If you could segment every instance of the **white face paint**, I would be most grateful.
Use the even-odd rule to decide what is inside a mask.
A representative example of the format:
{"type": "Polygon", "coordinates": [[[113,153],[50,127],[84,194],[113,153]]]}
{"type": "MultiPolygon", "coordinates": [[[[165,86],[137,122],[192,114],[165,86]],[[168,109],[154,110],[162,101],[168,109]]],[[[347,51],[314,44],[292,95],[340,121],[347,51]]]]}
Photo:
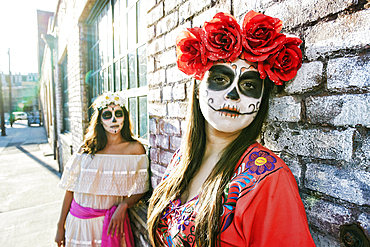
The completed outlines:
{"type": "Polygon", "coordinates": [[[102,126],[103,124],[104,129],[110,133],[115,134],[119,133],[123,127],[124,117],[123,111],[121,107],[119,105],[115,105],[111,104],[112,105],[107,106],[107,108],[103,109],[101,116],[102,126]]]}
{"type": "Polygon", "coordinates": [[[231,63],[220,63],[214,64],[210,70],[205,74],[204,78],[200,84],[199,91],[199,102],[201,111],[207,122],[214,128],[222,132],[231,133],[240,131],[249,125],[254,119],[258,113],[263,93],[263,82],[257,70],[257,65],[241,59],[238,59],[231,63]]]}

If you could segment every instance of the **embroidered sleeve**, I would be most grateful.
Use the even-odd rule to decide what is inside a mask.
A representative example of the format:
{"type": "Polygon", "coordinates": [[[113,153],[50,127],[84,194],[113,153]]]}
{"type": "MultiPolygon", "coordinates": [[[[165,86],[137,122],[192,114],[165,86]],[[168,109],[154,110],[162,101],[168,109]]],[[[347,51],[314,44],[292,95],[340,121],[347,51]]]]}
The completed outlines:
{"type": "Polygon", "coordinates": [[[233,176],[229,184],[225,189],[223,205],[224,209],[222,217],[221,234],[222,242],[232,244],[236,241],[242,242],[247,246],[315,246],[309,231],[307,220],[304,207],[298,192],[298,187],[294,178],[290,170],[281,159],[272,152],[258,144],[254,144],[242,156],[233,176]]]}
{"type": "Polygon", "coordinates": [[[298,192],[298,188],[294,178],[290,171],[283,168],[269,175],[261,177],[260,183],[256,187],[247,197],[240,199],[240,203],[236,207],[241,207],[239,211],[240,215],[238,224],[242,226],[243,231],[243,235],[248,246],[288,246],[286,247],[305,246],[309,247],[315,245],[310,234],[304,207],[298,192]]]}

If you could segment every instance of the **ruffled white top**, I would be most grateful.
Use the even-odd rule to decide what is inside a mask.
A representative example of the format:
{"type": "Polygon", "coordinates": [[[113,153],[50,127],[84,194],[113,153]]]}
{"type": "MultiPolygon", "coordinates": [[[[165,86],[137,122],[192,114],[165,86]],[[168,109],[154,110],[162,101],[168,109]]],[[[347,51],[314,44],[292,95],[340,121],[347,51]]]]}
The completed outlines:
{"type": "MultiPolygon", "coordinates": [[[[127,196],[144,193],[149,189],[148,159],[146,155],[123,155],[97,154],[93,155],[76,153],[70,159],[66,165],[61,180],[58,185],[60,188],[74,192],[74,198],[76,202],[82,206],[97,209],[108,209],[114,205],[118,204],[127,196]]],[[[73,246],[80,247],[95,246],[99,247],[101,244],[102,231],[104,216],[90,219],[79,219],[68,213],[66,224],[65,242],[66,246],[73,246]]]]}

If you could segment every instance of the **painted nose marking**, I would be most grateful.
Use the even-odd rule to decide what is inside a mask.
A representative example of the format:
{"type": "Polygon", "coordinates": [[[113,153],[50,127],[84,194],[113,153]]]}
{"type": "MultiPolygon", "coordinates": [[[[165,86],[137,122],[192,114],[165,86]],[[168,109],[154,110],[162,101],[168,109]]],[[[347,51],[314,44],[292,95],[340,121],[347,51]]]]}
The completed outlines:
{"type": "Polygon", "coordinates": [[[240,98],[240,97],[236,89],[236,87],[234,87],[234,89],[227,94],[226,98],[233,100],[239,100],[240,98]]]}

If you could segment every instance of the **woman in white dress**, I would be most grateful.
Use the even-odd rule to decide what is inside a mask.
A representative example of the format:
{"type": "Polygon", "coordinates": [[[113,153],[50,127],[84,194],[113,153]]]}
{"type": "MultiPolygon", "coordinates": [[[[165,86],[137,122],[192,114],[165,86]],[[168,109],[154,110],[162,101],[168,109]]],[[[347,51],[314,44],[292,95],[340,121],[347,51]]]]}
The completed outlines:
{"type": "Polygon", "coordinates": [[[65,166],[63,175],[58,186],[66,190],[56,234],[55,241],[59,246],[76,246],[81,247],[94,246],[133,246],[133,238],[127,213],[127,209],[136,204],[149,188],[148,179],[148,159],[144,148],[141,143],[133,139],[130,124],[129,115],[124,105],[124,99],[116,93],[105,93],[97,98],[93,104],[95,110],[86,133],[83,144],[78,152],[73,155],[65,166]]]}

